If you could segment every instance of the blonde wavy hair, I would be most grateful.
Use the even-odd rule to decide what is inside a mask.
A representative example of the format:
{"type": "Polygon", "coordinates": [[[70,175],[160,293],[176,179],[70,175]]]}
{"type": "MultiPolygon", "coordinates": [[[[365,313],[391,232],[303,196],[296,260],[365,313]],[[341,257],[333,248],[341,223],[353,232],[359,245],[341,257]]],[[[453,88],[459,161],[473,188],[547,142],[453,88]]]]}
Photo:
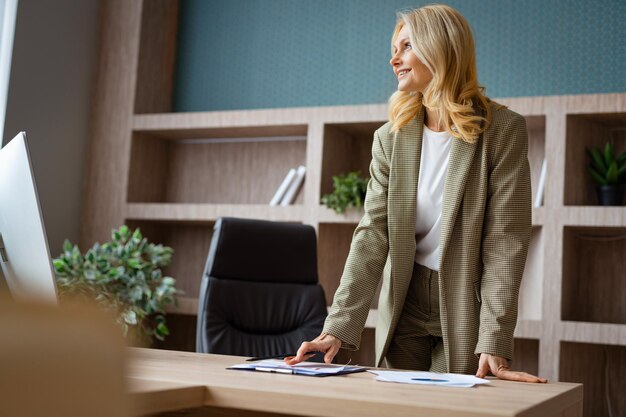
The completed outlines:
{"type": "Polygon", "coordinates": [[[392,125],[391,132],[398,131],[420,112],[422,105],[438,110],[439,116],[438,124],[443,126],[453,136],[471,143],[475,142],[491,121],[491,112],[488,104],[490,100],[484,93],[484,87],[478,85],[474,42],[470,26],[464,17],[456,10],[448,6],[436,4],[398,13],[398,19],[393,35],[391,45],[392,57],[394,53],[394,43],[401,29],[406,25],[408,29],[412,50],[423,64],[429,69],[433,76],[431,81],[422,93],[397,91],[390,97],[388,104],[388,115],[392,125]],[[485,110],[485,117],[475,113],[475,105],[485,110]]]}

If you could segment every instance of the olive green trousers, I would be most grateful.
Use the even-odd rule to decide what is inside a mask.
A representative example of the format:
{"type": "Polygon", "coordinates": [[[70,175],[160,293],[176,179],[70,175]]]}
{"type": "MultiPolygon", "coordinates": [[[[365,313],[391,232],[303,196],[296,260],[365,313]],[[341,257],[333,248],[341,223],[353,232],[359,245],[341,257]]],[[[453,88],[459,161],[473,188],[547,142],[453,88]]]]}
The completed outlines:
{"type": "Polygon", "coordinates": [[[419,264],[415,263],[410,284],[401,314],[385,358],[388,367],[392,368],[439,372],[447,372],[445,360],[440,318],[440,312],[438,272],[419,264]]]}

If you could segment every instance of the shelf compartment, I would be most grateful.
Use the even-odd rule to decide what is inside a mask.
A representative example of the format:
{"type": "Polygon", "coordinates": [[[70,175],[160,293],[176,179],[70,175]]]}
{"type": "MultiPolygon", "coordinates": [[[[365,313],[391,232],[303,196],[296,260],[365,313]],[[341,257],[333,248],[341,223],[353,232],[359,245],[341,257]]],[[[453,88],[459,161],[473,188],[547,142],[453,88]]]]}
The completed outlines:
{"type": "Polygon", "coordinates": [[[585,148],[597,147],[604,149],[605,144],[610,140],[613,144],[617,155],[626,149],[626,113],[599,113],[597,114],[582,114],[568,115],[566,121],[566,132],[567,136],[565,162],[565,182],[564,205],[579,205],[586,206],[598,204],[595,188],[595,184],[587,170],[589,163],[585,148]]]}
{"type": "Polygon", "coordinates": [[[562,320],[577,321],[626,324],[626,304],[623,296],[626,292],[626,277],[624,273],[626,266],[626,227],[564,227],[563,239],[562,320]]]}
{"type": "Polygon", "coordinates": [[[356,224],[332,224],[320,223],[318,229],[318,240],[317,244],[318,270],[319,281],[324,290],[327,305],[331,306],[334,295],[339,285],[345,264],[349,251],[352,238],[356,224]]]}
{"type": "MultiPolygon", "coordinates": [[[[352,239],[356,224],[338,224],[320,223],[318,229],[318,267],[319,281],[324,290],[326,298],[327,305],[331,305],[335,293],[339,285],[344,268],[349,252],[352,239]]],[[[378,300],[380,293],[380,283],[372,301],[371,308],[376,309],[378,304],[378,300]]]]}
{"type": "MultiPolygon", "coordinates": [[[[133,132],[127,194],[127,201],[131,203],[186,203],[209,204],[268,204],[289,170],[306,164],[307,127],[303,125],[284,128],[267,126],[230,129],[220,129],[137,131],[133,132]]],[[[303,193],[301,189],[294,204],[303,204],[303,193]]]]}
{"type": "Polygon", "coordinates": [[[583,415],[587,417],[618,415],[626,408],[626,396],[622,394],[626,391],[626,350],[626,346],[618,346],[565,342],[561,342],[559,376],[559,380],[563,382],[572,382],[584,384],[583,415]],[[613,414],[608,414],[610,405],[613,414]]]}
{"type": "Polygon", "coordinates": [[[321,180],[321,196],[325,195],[333,192],[333,181],[331,177],[353,171],[360,171],[361,176],[369,178],[369,167],[371,159],[371,149],[375,130],[384,124],[384,121],[378,122],[325,124],[324,128],[323,149],[321,180]]]}
{"type": "Polygon", "coordinates": [[[187,315],[171,313],[168,313],[166,317],[166,322],[170,332],[163,342],[155,339],[150,347],[160,349],[180,351],[195,352],[196,334],[196,315],[187,315]]]}
{"type": "Polygon", "coordinates": [[[511,370],[523,371],[535,375],[539,375],[539,339],[514,338],[514,351],[513,360],[511,366],[511,370]]]}
{"type": "Polygon", "coordinates": [[[519,299],[519,320],[541,320],[542,316],[542,298],[544,253],[543,232],[541,227],[532,227],[531,238],[527,259],[523,276],[521,283],[519,299]]]}

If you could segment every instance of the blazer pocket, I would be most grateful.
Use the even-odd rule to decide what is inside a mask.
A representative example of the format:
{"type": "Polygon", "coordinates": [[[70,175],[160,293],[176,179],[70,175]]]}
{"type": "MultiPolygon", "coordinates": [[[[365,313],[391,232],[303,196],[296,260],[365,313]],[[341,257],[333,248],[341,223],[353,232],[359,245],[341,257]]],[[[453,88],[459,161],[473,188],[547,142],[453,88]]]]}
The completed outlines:
{"type": "Polygon", "coordinates": [[[474,283],[474,289],[476,298],[480,304],[482,301],[480,289],[480,281],[478,281],[474,283]]]}

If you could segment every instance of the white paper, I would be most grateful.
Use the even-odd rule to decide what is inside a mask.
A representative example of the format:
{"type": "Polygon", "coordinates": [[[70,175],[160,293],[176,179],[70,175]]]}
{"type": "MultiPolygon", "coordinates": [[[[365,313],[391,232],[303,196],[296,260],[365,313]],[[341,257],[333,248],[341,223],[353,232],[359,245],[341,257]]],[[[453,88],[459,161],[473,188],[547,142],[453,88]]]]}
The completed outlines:
{"type": "Polygon", "coordinates": [[[292,366],[285,364],[283,360],[276,359],[272,360],[266,360],[257,362],[250,364],[241,364],[232,366],[233,369],[258,369],[256,368],[269,369],[298,370],[314,375],[319,374],[335,374],[345,370],[347,365],[336,365],[311,362],[302,362],[292,366]]]}
{"type": "Polygon", "coordinates": [[[490,381],[470,375],[446,373],[447,374],[430,372],[414,371],[407,372],[405,371],[391,371],[369,370],[367,371],[378,376],[376,380],[380,381],[421,385],[431,385],[462,388],[469,388],[477,385],[489,383],[490,381]]]}

